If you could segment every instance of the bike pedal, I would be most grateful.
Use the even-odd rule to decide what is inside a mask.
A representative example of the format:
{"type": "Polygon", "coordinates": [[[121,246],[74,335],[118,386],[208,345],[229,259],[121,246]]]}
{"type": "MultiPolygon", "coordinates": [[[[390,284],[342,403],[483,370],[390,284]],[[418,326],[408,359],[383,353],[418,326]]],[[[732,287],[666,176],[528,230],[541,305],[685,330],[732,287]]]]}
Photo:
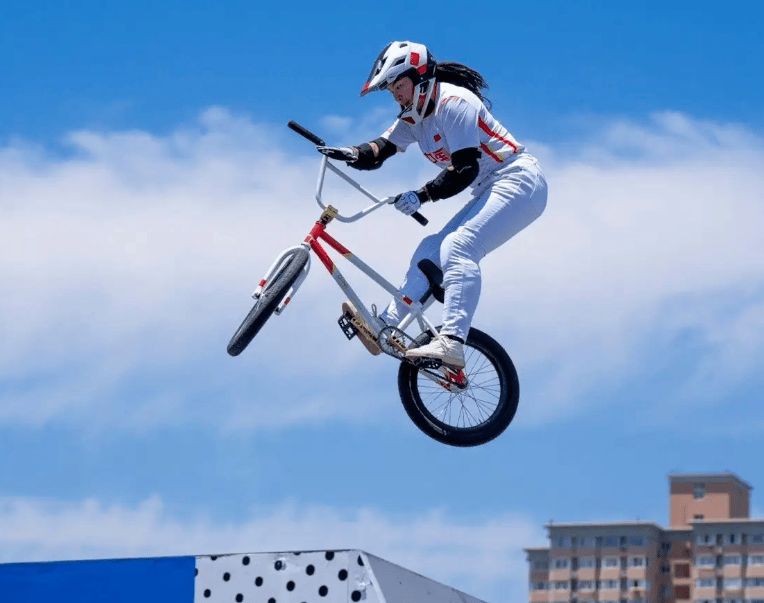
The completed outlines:
{"type": "Polygon", "coordinates": [[[418,368],[433,369],[439,369],[445,364],[440,360],[436,359],[424,358],[420,358],[416,359],[406,359],[418,368]]]}
{"type": "Polygon", "coordinates": [[[344,313],[337,321],[341,329],[347,338],[349,341],[358,334],[358,330],[352,323],[349,316],[344,313]]]}

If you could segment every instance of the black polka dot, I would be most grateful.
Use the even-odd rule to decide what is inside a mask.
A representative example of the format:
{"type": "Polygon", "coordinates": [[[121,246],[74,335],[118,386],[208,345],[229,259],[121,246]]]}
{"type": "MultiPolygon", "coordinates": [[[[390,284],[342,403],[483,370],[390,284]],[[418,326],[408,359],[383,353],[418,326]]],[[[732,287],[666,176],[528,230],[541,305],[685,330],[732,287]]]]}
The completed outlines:
{"type": "Polygon", "coordinates": [[[327,587],[324,585],[322,585],[319,589],[319,594],[321,597],[325,597],[328,593],[328,587],[327,587]]]}
{"type": "Polygon", "coordinates": [[[263,582],[263,578],[261,577],[257,577],[255,580],[255,585],[259,587],[262,586],[263,582]]]}
{"type": "Polygon", "coordinates": [[[275,569],[276,570],[278,571],[282,569],[284,564],[283,563],[281,560],[277,560],[274,565],[275,569]]]}
{"type": "Polygon", "coordinates": [[[287,590],[291,592],[292,591],[294,590],[295,586],[295,582],[293,581],[289,581],[286,586],[287,590]]]}
{"type": "Polygon", "coordinates": [[[315,569],[313,565],[311,564],[306,567],[306,571],[307,575],[313,575],[315,571],[315,569]]]}
{"type": "Polygon", "coordinates": [[[276,599],[274,598],[270,598],[268,601],[268,603],[276,603],[276,599]]]}
{"type": "Polygon", "coordinates": [[[364,564],[362,557],[359,555],[357,559],[357,562],[359,566],[363,566],[364,564]]]}
{"type": "Polygon", "coordinates": [[[348,576],[348,574],[347,570],[343,569],[339,571],[338,576],[339,580],[342,581],[346,580],[348,576]]]}
{"type": "Polygon", "coordinates": [[[198,576],[198,568],[195,568],[195,576],[198,576]]]}
{"type": "Polygon", "coordinates": [[[325,553],[325,558],[330,561],[334,558],[334,552],[330,551],[325,553]]]}
{"type": "Polygon", "coordinates": [[[204,596],[205,598],[209,598],[211,595],[211,591],[208,589],[207,588],[204,592],[204,596]]]}
{"type": "Polygon", "coordinates": [[[224,572],[223,579],[225,581],[229,581],[231,577],[230,573],[226,572],[225,574],[224,572]]]}
{"type": "Polygon", "coordinates": [[[243,565],[248,565],[250,562],[250,557],[248,556],[244,556],[242,560],[243,565]]]}
{"type": "Polygon", "coordinates": [[[351,593],[351,599],[353,602],[357,602],[361,600],[362,595],[360,591],[356,590],[351,593]]]}
{"type": "Polygon", "coordinates": [[[217,558],[217,556],[214,555],[209,558],[213,561],[215,561],[217,558]]]}
{"type": "Polygon", "coordinates": [[[237,593],[236,598],[237,603],[242,603],[242,602],[244,598],[242,594],[238,594],[237,593]]]}

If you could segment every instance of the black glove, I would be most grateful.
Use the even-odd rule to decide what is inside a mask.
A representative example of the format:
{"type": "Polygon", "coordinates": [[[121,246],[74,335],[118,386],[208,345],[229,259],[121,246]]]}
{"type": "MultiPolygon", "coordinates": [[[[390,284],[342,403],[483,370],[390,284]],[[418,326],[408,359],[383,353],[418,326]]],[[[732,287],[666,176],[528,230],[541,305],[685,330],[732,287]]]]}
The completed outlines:
{"type": "Polygon", "coordinates": [[[317,150],[321,153],[332,159],[353,163],[358,159],[359,155],[358,149],[354,147],[342,147],[322,146],[318,146],[317,150]]]}

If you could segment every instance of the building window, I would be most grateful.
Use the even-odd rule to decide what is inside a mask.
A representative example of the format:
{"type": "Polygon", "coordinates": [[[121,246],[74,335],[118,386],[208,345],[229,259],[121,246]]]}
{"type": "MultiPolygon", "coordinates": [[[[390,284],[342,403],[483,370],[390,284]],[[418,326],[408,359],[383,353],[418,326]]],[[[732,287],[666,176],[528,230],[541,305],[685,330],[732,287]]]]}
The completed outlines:
{"type": "Polygon", "coordinates": [[[693,516],[693,520],[698,521],[703,521],[704,519],[704,515],[702,514],[694,514],[693,516]]]}
{"type": "Polygon", "coordinates": [[[646,546],[646,540],[644,537],[638,536],[633,536],[629,538],[629,545],[632,546],[646,546]]]}
{"type": "Polygon", "coordinates": [[[752,534],[750,537],[750,543],[753,544],[764,544],[764,534],[752,534]]]}
{"type": "Polygon", "coordinates": [[[569,581],[556,581],[555,580],[554,585],[555,590],[567,590],[571,587],[569,581]]]}
{"type": "Polygon", "coordinates": [[[752,555],[750,556],[749,557],[749,565],[764,565],[764,555],[752,555]]]}
{"type": "Polygon", "coordinates": [[[742,586],[742,580],[739,578],[725,578],[723,582],[723,586],[725,590],[732,589],[740,589],[742,586]]]}
{"type": "Polygon", "coordinates": [[[609,547],[616,547],[619,545],[619,541],[618,537],[614,536],[607,536],[605,537],[604,538],[604,546],[609,547]]]}
{"type": "Polygon", "coordinates": [[[670,565],[668,564],[663,564],[661,567],[661,572],[665,574],[671,573],[670,572],[670,565]]]}
{"type": "Polygon", "coordinates": [[[548,570],[549,568],[549,563],[546,561],[537,561],[533,562],[533,569],[536,570],[548,570]]]}
{"type": "Polygon", "coordinates": [[[701,556],[696,559],[696,566],[701,567],[712,567],[716,565],[716,561],[714,556],[701,556]]]}
{"type": "Polygon", "coordinates": [[[614,590],[618,588],[618,581],[616,580],[602,580],[601,583],[601,588],[604,590],[614,590]]]}
{"type": "Polygon", "coordinates": [[[695,483],[693,489],[693,495],[695,499],[699,499],[705,497],[705,484],[701,483],[695,483]]]}
{"type": "Polygon", "coordinates": [[[696,580],[696,588],[713,588],[715,582],[713,578],[702,578],[696,580]]]}
{"type": "Polygon", "coordinates": [[[678,600],[683,600],[690,599],[690,585],[678,585],[674,587],[674,598],[678,600]]]}
{"type": "Polygon", "coordinates": [[[728,544],[736,544],[738,540],[737,537],[737,535],[733,533],[728,535],[728,541],[727,539],[728,544]]]}
{"type": "Polygon", "coordinates": [[[749,587],[764,587],[764,578],[748,578],[745,584],[749,587]]]}
{"type": "Polygon", "coordinates": [[[595,559],[592,557],[585,557],[579,559],[579,568],[594,568],[595,566],[595,559]]]}
{"type": "Polygon", "coordinates": [[[690,577],[690,568],[689,564],[682,563],[674,565],[674,576],[678,578],[685,578],[690,577]]]}
{"type": "Polygon", "coordinates": [[[554,560],[554,569],[567,569],[569,566],[569,560],[565,558],[558,558],[554,560]]]}
{"type": "Polygon", "coordinates": [[[589,591],[594,590],[594,581],[592,580],[580,580],[578,583],[578,590],[584,590],[589,591]]]}
{"type": "Polygon", "coordinates": [[[730,565],[741,565],[742,559],[740,555],[728,555],[723,557],[723,563],[725,566],[730,565]]]}
{"type": "Polygon", "coordinates": [[[662,542],[661,545],[661,550],[666,551],[670,551],[672,547],[672,543],[670,542],[662,542]]]}
{"type": "Polygon", "coordinates": [[[619,561],[617,557],[606,557],[604,560],[604,565],[607,569],[608,568],[618,567],[619,561]]]}
{"type": "Polygon", "coordinates": [[[632,567],[647,567],[647,558],[639,556],[637,557],[631,557],[629,560],[629,565],[632,567]]]}
{"type": "Polygon", "coordinates": [[[578,544],[579,548],[594,548],[595,546],[595,541],[594,537],[581,537],[578,544]]]}
{"type": "Polygon", "coordinates": [[[531,585],[531,590],[537,590],[535,591],[544,590],[548,590],[548,583],[543,581],[539,582],[532,582],[531,585]]]}

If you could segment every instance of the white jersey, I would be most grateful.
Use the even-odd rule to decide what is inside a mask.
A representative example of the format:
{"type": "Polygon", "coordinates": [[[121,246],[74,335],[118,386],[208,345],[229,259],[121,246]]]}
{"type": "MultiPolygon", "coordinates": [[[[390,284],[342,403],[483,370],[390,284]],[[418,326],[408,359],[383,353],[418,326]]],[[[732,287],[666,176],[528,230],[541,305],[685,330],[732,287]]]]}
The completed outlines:
{"type": "Polygon", "coordinates": [[[468,148],[477,148],[481,150],[478,175],[472,183],[473,188],[495,170],[512,162],[525,148],[493,117],[479,97],[467,89],[440,81],[434,98],[435,106],[434,112],[416,125],[411,124],[399,119],[382,136],[403,150],[416,141],[426,157],[441,168],[446,168],[451,165],[451,155],[456,151],[468,148]]]}

